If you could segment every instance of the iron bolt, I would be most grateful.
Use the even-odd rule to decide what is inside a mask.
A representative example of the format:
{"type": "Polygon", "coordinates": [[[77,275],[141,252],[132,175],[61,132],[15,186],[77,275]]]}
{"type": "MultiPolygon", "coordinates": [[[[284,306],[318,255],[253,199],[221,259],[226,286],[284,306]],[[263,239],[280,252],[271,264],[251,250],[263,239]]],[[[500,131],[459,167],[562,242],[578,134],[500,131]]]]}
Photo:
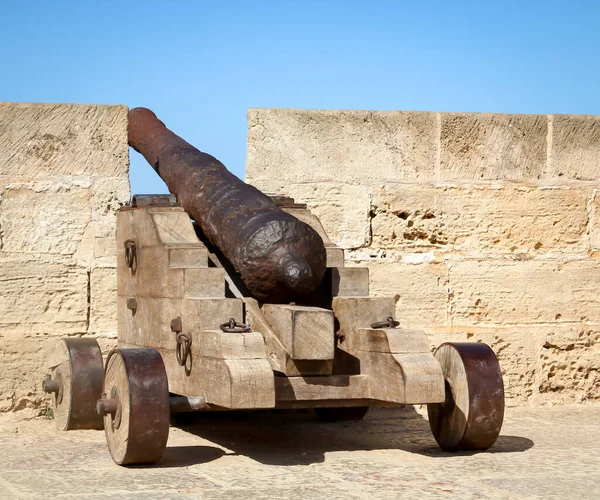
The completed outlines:
{"type": "Polygon", "coordinates": [[[58,393],[60,389],[60,385],[58,381],[57,380],[53,380],[50,375],[46,375],[42,383],[42,387],[45,393],[58,393]]]}
{"type": "Polygon", "coordinates": [[[175,333],[178,333],[182,331],[182,321],[180,316],[177,317],[171,321],[171,331],[175,333]]]}
{"type": "Polygon", "coordinates": [[[118,402],[116,398],[106,399],[106,394],[102,394],[103,398],[98,400],[96,405],[97,413],[102,416],[109,414],[114,415],[117,411],[118,402]]]}
{"type": "Polygon", "coordinates": [[[135,297],[133,297],[127,299],[127,308],[132,311],[132,312],[134,315],[137,309],[137,301],[135,297]]]}

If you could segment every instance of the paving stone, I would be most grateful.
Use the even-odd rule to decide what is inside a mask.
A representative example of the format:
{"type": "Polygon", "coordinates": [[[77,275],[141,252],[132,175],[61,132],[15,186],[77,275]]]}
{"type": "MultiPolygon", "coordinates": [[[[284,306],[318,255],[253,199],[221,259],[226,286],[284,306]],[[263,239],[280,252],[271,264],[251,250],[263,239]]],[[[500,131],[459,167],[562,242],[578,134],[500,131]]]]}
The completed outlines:
{"type": "Polygon", "coordinates": [[[169,443],[163,460],[154,466],[120,467],[113,463],[105,446],[103,431],[74,431],[62,433],[54,429],[53,422],[42,420],[19,423],[19,433],[0,433],[0,487],[9,498],[23,499],[48,498],[79,499],[137,498],[210,499],[217,498],[298,499],[324,497],[336,499],[456,498],[594,498],[600,489],[600,441],[594,437],[600,435],[600,406],[580,406],[508,408],[502,432],[495,446],[486,452],[447,453],[436,447],[422,408],[372,410],[363,421],[332,424],[319,423],[310,412],[250,412],[246,415],[236,414],[198,415],[182,428],[171,427],[169,443]]]}

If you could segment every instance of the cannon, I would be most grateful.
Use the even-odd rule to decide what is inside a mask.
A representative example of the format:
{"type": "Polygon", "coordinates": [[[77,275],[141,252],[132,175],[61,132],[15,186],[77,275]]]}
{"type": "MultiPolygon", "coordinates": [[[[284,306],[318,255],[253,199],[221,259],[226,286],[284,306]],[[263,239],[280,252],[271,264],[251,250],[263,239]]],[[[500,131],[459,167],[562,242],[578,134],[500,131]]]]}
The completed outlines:
{"type": "Polygon", "coordinates": [[[481,343],[444,343],[433,352],[424,331],[402,327],[396,319],[395,298],[369,295],[369,268],[344,266],[344,250],[332,243],[319,220],[307,206],[283,195],[269,197],[233,178],[215,158],[199,152],[167,130],[149,110],[131,111],[130,140],[167,182],[174,195],[137,195],[117,213],[118,346],[104,359],[95,339],[63,338],[50,356],[43,389],[51,395],[56,423],[60,429],[104,429],[110,454],[117,465],[158,462],[168,442],[170,415],[177,412],[313,408],[321,421],[355,420],[363,418],[370,407],[427,404],[430,428],[437,443],[445,450],[484,450],[492,446],[500,433],[504,412],[504,387],[499,363],[491,347],[481,343]],[[296,234],[301,244],[284,236],[296,234]],[[193,172],[187,184],[183,172],[193,172]],[[261,233],[267,243],[259,243],[261,233]]]}
{"type": "Polygon", "coordinates": [[[161,177],[189,215],[198,223],[207,239],[218,248],[241,276],[249,291],[258,299],[269,302],[289,302],[299,295],[309,294],[320,284],[325,271],[325,250],[319,235],[308,225],[280,209],[270,198],[230,173],[217,159],[195,148],[166,128],[153,112],[144,108],[134,108],[129,113],[129,144],[142,154],[161,177]]]}

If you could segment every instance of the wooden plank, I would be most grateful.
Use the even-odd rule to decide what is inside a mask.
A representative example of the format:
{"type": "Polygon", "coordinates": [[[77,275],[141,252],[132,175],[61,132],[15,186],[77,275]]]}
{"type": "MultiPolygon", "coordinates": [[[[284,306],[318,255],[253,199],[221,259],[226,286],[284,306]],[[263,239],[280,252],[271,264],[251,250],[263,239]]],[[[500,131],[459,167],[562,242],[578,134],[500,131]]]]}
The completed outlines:
{"type": "Polygon", "coordinates": [[[342,248],[334,247],[326,247],[326,266],[331,268],[336,267],[344,267],[344,251],[342,248]]]}
{"type": "Polygon", "coordinates": [[[234,318],[236,321],[243,322],[243,303],[241,299],[231,298],[218,298],[192,299],[184,298],[182,301],[181,313],[182,323],[184,331],[218,330],[220,324],[228,322],[230,318],[234,318]]]}
{"type": "Polygon", "coordinates": [[[221,360],[212,358],[201,358],[202,363],[200,378],[205,385],[207,403],[225,408],[238,409],[273,408],[275,404],[275,397],[274,376],[266,359],[221,360]]]}
{"type": "Polygon", "coordinates": [[[225,298],[225,272],[224,268],[210,267],[200,268],[184,269],[184,290],[185,298],[225,298]]]}
{"type": "Polygon", "coordinates": [[[150,215],[154,224],[158,238],[163,245],[187,243],[198,243],[199,241],[194,229],[189,215],[181,208],[176,208],[157,207],[145,209],[150,215]]]}
{"type": "Polygon", "coordinates": [[[276,409],[299,409],[322,408],[336,408],[364,406],[375,407],[389,407],[400,406],[394,403],[384,402],[380,402],[369,399],[329,399],[325,400],[311,400],[277,401],[276,405],[276,409]]]}
{"type": "Polygon", "coordinates": [[[118,334],[119,342],[129,343],[158,348],[174,348],[175,335],[170,328],[171,320],[181,315],[182,303],[181,299],[165,298],[159,298],[140,296],[136,297],[137,307],[135,314],[126,307],[127,297],[118,297],[119,330],[118,334]]]}
{"type": "Polygon", "coordinates": [[[130,237],[135,241],[137,247],[141,248],[155,246],[161,246],[163,245],[156,230],[156,227],[147,209],[136,209],[129,211],[132,215],[130,231],[132,233],[130,237]]]}
{"type": "Polygon", "coordinates": [[[171,321],[179,316],[182,320],[182,328],[184,333],[197,333],[203,330],[217,330],[220,324],[226,322],[231,316],[239,320],[243,317],[243,307],[240,299],[191,299],[159,298],[139,296],[136,298],[137,308],[135,314],[126,308],[127,297],[118,297],[119,341],[158,348],[174,348],[175,334],[171,330],[171,321]]]}
{"type": "Polygon", "coordinates": [[[168,251],[169,257],[168,262],[169,268],[204,268],[208,267],[208,250],[202,244],[202,247],[198,246],[169,248],[168,251]]]}
{"type": "Polygon", "coordinates": [[[333,297],[369,297],[369,270],[365,267],[334,267],[329,270],[331,278],[331,291],[333,297]]]}
{"type": "Polygon", "coordinates": [[[365,329],[352,329],[346,334],[344,342],[344,349],[351,351],[363,351],[389,353],[429,353],[431,350],[426,334],[420,330],[408,330],[392,328],[374,329],[369,328],[365,329]]]}
{"type": "Polygon", "coordinates": [[[279,304],[264,304],[262,308],[265,317],[289,354],[293,359],[310,360],[324,360],[333,359],[335,343],[334,338],[334,323],[332,311],[320,308],[313,307],[279,304]]]}
{"type": "Polygon", "coordinates": [[[260,333],[230,334],[217,329],[232,317],[243,322],[243,304],[241,299],[225,299],[225,272],[223,268],[208,267],[208,252],[198,239],[188,216],[181,208],[149,207],[119,213],[119,289],[118,304],[119,326],[119,346],[124,347],[150,347],[158,349],[165,363],[171,391],[184,396],[205,396],[209,403],[227,408],[273,408],[275,403],[274,375],[266,355],[263,338],[260,333]],[[178,363],[176,357],[176,333],[171,330],[171,320],[181,317],[182,331],[192,337],[191,356],[186,359],[187,370],[178,363]],[[126,239],[133,239],[136,245],[137,265],[134,272],[125,265],[125,253],[123,244],[126,239]],[[127,300],[135,298],[135,311],[127,308],[127,300]]]}
{"type": "Polygon", "coordinates": [[[356,375],[352,376],[342,375],[337,376],[319,377],[275,377],[275,389],[277,402],[307,400],[313,400],[366,399],[370,398],[370,388],[369,377],[364,375],[356,375]]]}
{"type": "Polygon", "coordinates": [[[118,295],[131,296],[135,295],[135,285],[131,278],[131,273],[125,262],[125,253],[124,242],[134,238],[133,223],[133,211],[130,210],[126,211],[121,210],[117,212],[117,227],[116,231],[117,247],[117,283],[118,295]]]}
{"type": "Polygon", "coordinates": [[[254,331],[260,332],[264,340],[268,358],[273,370],[289,376],[295,376],[330,375],[332,371],[333,360],[293,360],[281,342],[264,316],[256,300],[249,297],[244,297],[244,302],[246,310],[246,320],[251,326],[254,331]]]}
{"type": "MultiPolygon", "coordinates": [[[[332,301],[332,309],[342,332],[346,336],[360,328],[370,328],[371,324],[383,321],[390,317],[395,317],[395,300],[391,297],[335,297],[332,301]]],[[[339,346],[345,349],[346,340],[339,346]]]]}
{"type": "MultiPolygon", "coordinates": [[[[192,342],[191,370],[187,372],[177,361],[174,348],[168,349],[158,349],[164,362],[169,384],[169,392],[187,397],[198,396],[204,396],[209,404],[231,409],[273,408],[275,404],[275,397],[274,376],[267,359],[220,359],[200,356],[197,345],[192,342]]],[[[148,345],[119,342],[119,347],[153,347],[148,345]]],[[[188,359],[188,369],[191,361],[188,359]]]]}
{"type": "Polygon", "coordinates": [[[421,404],[435,402],[443,402],[445,399],[445,388],[444,377],[439,363],[431,353],[408,353],[406,354],[394,354],[395,358],[402,368],[404,378],[405,398],[407,404],[421,404]]]}
{"type": "Polygon", "coordinates": [[[193,337],[193,342],[197,343],[199,356],[224,359],[267,359],[264,341],[262,336],[259,332],[236,333],[226,333],[219,330],[209,330],[207,331],[202,331],[193,337]]]}
{"type": "Polygon", "coordinates": [[[141,296],[154,297],[158,298],[163,297],[167,298],[184,296],[184,269],[171,269],[168,265],[168,253],[166,248],[161,246],[153,246],[151,247],[137,247],[136,251],[137,257],[137,269],[135,274],[131,274],[131,278],[134,284],[136,295],[141,296]]]}
{"type": "Polygon", "coordinates": [[[371,395],[373,399],[404,404],[423,404],[444,401],[445,395],[444,378],[439,364],[431,353],[399,354],[361,351],[356,354],[360,360],[361,374],[367,374],[371,382],[371,395]]]}
{"type": "MultiPolygon", "coordinates": [[[[231,383],[231,399],[228,407],[225,401],[219,405],[234,409],[273,408],[275,405],[275,396],[274,375],[267,360],[265,359],[243,359],[241,360],[225,360],[224,362],[227,366],[229,371],[231,383]]],[[[203,358],[203,361],[207,361],[212,358],[203,358]]],[[[210,365],[207,368],[210,374],[210,365]]]]}

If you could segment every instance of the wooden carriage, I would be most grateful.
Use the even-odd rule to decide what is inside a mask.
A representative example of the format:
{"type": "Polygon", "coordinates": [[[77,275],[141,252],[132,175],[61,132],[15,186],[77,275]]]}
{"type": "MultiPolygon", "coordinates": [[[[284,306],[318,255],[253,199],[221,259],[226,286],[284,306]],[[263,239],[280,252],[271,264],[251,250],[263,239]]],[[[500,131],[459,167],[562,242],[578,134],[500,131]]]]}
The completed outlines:
{"type": "Polygon", "coordinates": [[[493,445],[500,431],[504,410],[504,394],[501,372],[493,351],[483,343],[445,343],[433,353],[423,331],[398,328],[393,297],[370,297],[368,268],[344,266],[344,252],[330,241],[316,215],[287,197],[274,199],[286,211],[315,229],[325,242],[328,268],[320,288],[311,296],[290,304],[262,304],[250,296],[228,262],[205,239],[186,213],[170,195],[134,196],[131,205],[119,210],[117,226],[118,270],[118,348],[110,352],[104,363],[96,340],[72,338],[62,340],[50,357],[44,389],[52,394],[56,423],[61,430],[104,427],[110,453],[118,465],[159,461],[168,440],[170,413],[185,411],[220,411],[242,409],[315,408],[319,418],[330,421],[362,418],[370,407],[427,403],[431,429],[439,445],[446,450],[485,449],[493,445]]]}

